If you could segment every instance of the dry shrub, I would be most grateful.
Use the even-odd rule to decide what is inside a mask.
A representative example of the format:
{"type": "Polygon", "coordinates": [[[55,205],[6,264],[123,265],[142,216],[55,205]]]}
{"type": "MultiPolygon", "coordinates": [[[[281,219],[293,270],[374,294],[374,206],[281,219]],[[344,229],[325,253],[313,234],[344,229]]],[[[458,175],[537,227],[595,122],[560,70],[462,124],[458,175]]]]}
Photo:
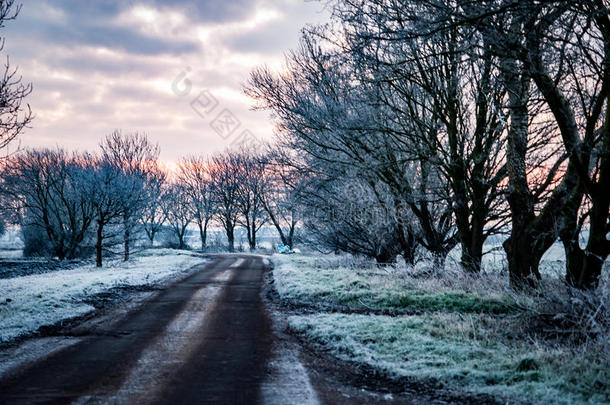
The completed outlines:
{"type": "Polygon", "coordinates": [[[569,343],[579,345],[596,345],[603,349],[606,353],[610,355],[610,281],[607,275],[601,281],[599,287],[593,290],[582,290],[571,287],[561,280],[546,280],[535,290],[512,294],[515,300],[523,309],[527,320],[524,325],[531,334],[547,340],[569,343]]]}

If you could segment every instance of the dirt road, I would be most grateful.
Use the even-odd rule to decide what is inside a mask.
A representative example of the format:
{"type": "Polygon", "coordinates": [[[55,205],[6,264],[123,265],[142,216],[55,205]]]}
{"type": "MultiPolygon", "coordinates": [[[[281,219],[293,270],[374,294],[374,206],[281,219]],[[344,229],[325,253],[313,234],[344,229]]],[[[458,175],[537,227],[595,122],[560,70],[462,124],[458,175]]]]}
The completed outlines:
{"type": "Polygon", "coordinates": [[[191,276],[164,288],[154,295],[149,294],[145,300],[110,308],[107,315],[99,315],[72,327],[60,328],[56,335],[33,339],[0,356],[0,383],[0,404],[235,404],[302,405],[333,404],[467,404],[498,403],[492,399],[470,394],[437,391],[419,384],[399,386],[379,384],[375,374],[359,371],[326,355],[302,349],[293,336],[286,334],[286,315],[269,300],[270,284],[264,282],[266,263],[260,256],[225,255],[195,269],[191,276]],[[43,347],[32,355],[28,353],[32,347],[43,347]],[[18,360],[24,352],[29,360],[18,360]]]}
{"type": "Polygon", "coordinates": [[[195,404],[200,403],[255,404],[261,402],[261,386],[267,375],[266,366],[271,355],[272,336],[270,323],[261,298],[262,279],[265,266],[263,259],[253,256],[224,256],[216,259],[186,279],[162,291],[111,328],[99,327],[82,333],[82,340],[0,381],[0,404],[62,403],[132,403],[195,404]]]}

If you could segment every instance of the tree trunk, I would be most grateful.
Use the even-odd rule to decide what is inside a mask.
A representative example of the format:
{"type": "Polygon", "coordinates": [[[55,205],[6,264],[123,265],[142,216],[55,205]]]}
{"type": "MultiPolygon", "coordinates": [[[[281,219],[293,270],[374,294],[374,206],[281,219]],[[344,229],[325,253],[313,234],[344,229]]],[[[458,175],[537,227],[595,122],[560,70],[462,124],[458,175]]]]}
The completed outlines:
{"type": "Polygon", "coordinates": [[[57,248],[55,252],[57,257],[58,257],[58,260],[62,261],[65,259],[66,255],[65,248],[64,250],[61,246],[57,248]]]}
{"type": "Polygon", "coordinates": [[[482,255],[483,245],[482,238],[477,238],[473,235],[467,243],[462,243],[461,246],[462,250],[461,259],[461,265],[467,272],[477,273],[481,271],[482,255]]]}
{"type": "Polygon", "coordinates": [[[271,209],[266,205],[268,204],[263,204],[263,206],[267,212],[270,218],[280,237],[281,241],[283,245],[288,245],[292,250],[292,241],[287,238],[284,233],[279,222],[276,217],[273,213],[271,209]]]}
{"type": "Polygon", "coordinates": [[[415,256],[417,248],[417,245],[414,234],[408,231],[407,234],[403,238],[402,255],[404,259],[406,264],[411,265],[415,264],[415,256]]]}
{"type": "MultiPolygon", "coordinates": [[[[521,72],[516,62],[512,57],[508,56],[502,60],[502,71],[504,83],[508,94],[508,106],[510,117],[510,125],[507,138],[507,165],[509,182],[507,199],[510,207],[512,228],[510,236],[503,244],[507,257],[510,282],[513,287],[521,288],[525,285],[534,286],[539,275],[538,266],[533,250],[532,225],[535,218],[526,172],[526,162],[528,123],[528,109],[527,105],[530,79],[521,72]]],[[[512,32],[517,32],[521,29],[513,23],[512,32]]]]}
{"type": "Polygon", "coordinates": [[[510,284],[514,287],[521,288],[527,285],[532,287],[536,285],[536,280],[539,278],[537,269],[539,264],[535,259],[531,249],[532,241],[527,230],[527,226],[520,222],[517,227],[513,224],[510,237],[503,243],[503,247],[506,253],[508,264],[510,284]]]}
{"type": "MultiPolygon", "coordinates": [[[[403,222],[402,217],[399,217],[397,224],[397,231],[398,235],[397,238],[399,242],[402,255],[406,263],[410,265],[414,264],[415,260],[415,255],[417,246],[417,242],[414,234],[412,231],[411,227],[403,222]]],[[[401,212],[402,208],[399,202],[395,198],[394,208],[397,212],[401,212]]]]}
{"type": "Polygon", "coordinates": [[[249,246],[251,251],[255,250],[256,248],[256,231],[254,227],[252,230],[252,234],[250,244],[249,246]]]}
{"type": "MultiPolygon", "coordinates": [[[[590,214],[590,221],[589,234],[586,248],[583,251],[578,242],[578,235],[573,235],[569,240],[563,240],[566,257],[566,281],[573,286],[582,289],[593,289],[598,286],[604,263],[610,252],[610,243],[607,239],[607,223],[609,216],[610,197],[607,192],[603,191],[598,196],[597,191],[592,195],[592,206],[590,214]]],[[[599,180],[603,180],[601,174],[599,180]]]]}
{"type": "Polygon", "coordinates": [[[294,235],[296,226],[296,222],[295,221],[291,221],[291,223],[288,237],[286,239],[285,244],[289,246],[290,250],[294,249],[293,248],[294,242],[294,235]]]}
{"type": "Polygon", "coordinates": [[[457,203],[454,212],[461,249],[461,266],[466,272],[476,273],[480,272],[483,252],[483,246],[485,238],[484,231],[485,222],[488,214],[488,211],[484,203],[487,191],[484,187],[473,185],[471,192],[473,194],[472,201],[472,206],[469,208],[467,203],[463,203],[468,199],[465,188],[462,186],[460,195],[457,199],[463,201],[457,203]]]}
{"type": "Polygon", "coordinates": [[[206,245],[206,229],[205,229],[203,224],[202,221],[197,221],[199,229],[200,235],[201,247],[201,251],[205,251],[206,245]]]}
{"type": "Polygon", "coordinates": [[[102,221],[98,221],[96,245],[96,267],[102,267],[102,257],[103,237],[103,229],[104,225],[102,221]]]}
{"type": "Polygon", "coordinates": [[[184,234],[185,233],[181,232],[179,234],[178,232],[179,243],[179,247],[178,247],[181,251],[184,247],[184,234]]]}
{"type": "Polygon", "coordinates": [[[130,233],[129,229],[125,226],[124,237],[124,260],[125,262],[129,260],[130,254],[130,233]]]}
{"type": "Polygon", "coordinates": [[[466,230],[458,231],[460,235],[461,255],[461,265],[463,269],[474,274],[480,272],[483,253],[483,246],[485,238],[484,231],[484,224],[487,213],[484,212],[484,208],[476,208],[477,204],[473,204],[472,214],[466,230]]]}
{"type": "Polygon", "coordinates": [[[254,234],[254,229],[252,228],[248,218],[246,218],[246,227],[248,243],[250,249],[252,250],[253,243],[254,237],[253,232],[254,234]]]}
{"type": "Polygon", "coordinates": [[[395,263],[396,261],[397,254],[387,247],[381,247],[378,251],[375,257],[376,262],[380,264],[384,264],[395,263]]]}
{"type": "Polygon", "coordinates": [[[228,241],[228,246],[229,252],[234,252],[234,228],[232,225],[228,225],[226,228],[226,233],[228,241]]]}

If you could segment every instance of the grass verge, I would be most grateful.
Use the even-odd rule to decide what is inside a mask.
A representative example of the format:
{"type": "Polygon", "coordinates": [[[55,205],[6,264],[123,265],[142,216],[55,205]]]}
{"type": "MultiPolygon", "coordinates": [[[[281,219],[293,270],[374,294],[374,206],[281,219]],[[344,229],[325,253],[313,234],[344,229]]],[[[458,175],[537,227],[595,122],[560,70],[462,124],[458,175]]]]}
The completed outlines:
{"type": "Polygon", "coordinates": [[[363,262],[351,263],[340,257],[322,259],[303,256],[275,257],[274,283],[282,301],[310,306],[308,313],[289,316],[291,330],[337,358],[371,367],[390,378],[411,378],[434,379],[446,386],[471,392],[491,394],[508,400],[550,404],[610,403],[610,363],[604,338],[580,340],[549,338],[540,330],[536,330],[536,311],[522,304],[534,305],[535,299],[522,300],[501,287],[501,283],[492,276],[483,276],[470,280],[459,280],[446,277],[417,277],[395,269],[380,269],[363,262]],[[321,303],[327,306],[348,309],[347,313],[311,313],[311,308],[321,303]],[[380,315],[374,311],[391,309],[397,312],[392,316],[380,315]],[[369,308],[371,313],[362,313],[363,308],[369,308]],[[349,309],[357,309],[359,313],[351,313],[349,309]]]}

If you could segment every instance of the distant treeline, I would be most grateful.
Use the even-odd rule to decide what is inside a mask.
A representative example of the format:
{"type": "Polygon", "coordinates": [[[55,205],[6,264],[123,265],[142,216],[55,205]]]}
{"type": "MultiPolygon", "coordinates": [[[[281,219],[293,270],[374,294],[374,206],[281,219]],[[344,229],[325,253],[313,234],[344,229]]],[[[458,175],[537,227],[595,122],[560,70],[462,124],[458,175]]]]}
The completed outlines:
{"type": "Polygon", "coordinates": [[[27,250],[63,259],[86,256],[94,251],[97,265],[101,267],[105,251],[119,243],[123,246],[125,260],[129,259],[130,250],[142,235],[146,235],[148,244],[153,245],[156,236],[164,227],[173,230],[177,248],[184,248],[187,228],[193,221],[199,229],[202,251],[206,248],[208,227],[214,222],[224,228],[228,242],[227,250],[234,251],[235,227],[245,227],[250,249],[257,247],[257,233],[263,225],[270,222],[276,228],[283,243],[292,246],[298,215],[291,190],[285,183],[291,176],[289,171],[276,169],[271,155],[245,151],[220,153],[208,159],[195,155],[180,160],[176,173],[168,173],[159,162],[159,147],[150,142],[146,135],[137,133],[127,134],[115,131],[103,140],[97,153],[69,153],[62,149],[26,149],[2,161],[0,169],[0,211],[3,221],[19,225],[23,232],[27,250]]]}

